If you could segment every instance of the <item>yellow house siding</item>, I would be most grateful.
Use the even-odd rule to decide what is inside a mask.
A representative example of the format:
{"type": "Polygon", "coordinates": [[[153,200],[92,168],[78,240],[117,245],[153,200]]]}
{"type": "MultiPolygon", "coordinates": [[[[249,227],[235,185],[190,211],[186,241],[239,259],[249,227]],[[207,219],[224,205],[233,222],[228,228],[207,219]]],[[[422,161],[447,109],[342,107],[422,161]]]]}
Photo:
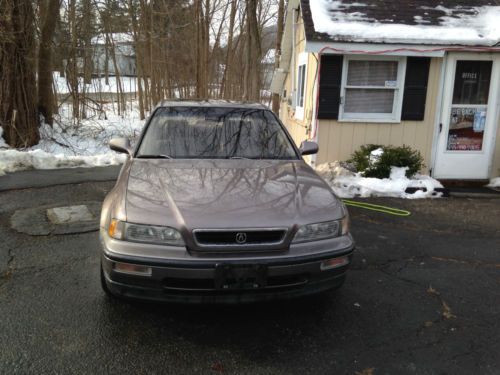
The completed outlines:
{"type": "MultiPolygon", "coordinates": [[[[313,54],[309,54],[307,60],[307,72],[305,81],[304,104],[304,113],[303,120],[299,120],[295,118],[295,112],[293,108],[289,106],[287,101],[291,94],[292,85],[291,82],[291,74],[287,75],[284,87],[288,97],[283,99],[280,106],[280,118],[286,126],[294,141],[298,146],[303,141],[308,139],[313,111],[314,93],[314,87],[316,71],[316,60],[313,54]]],[[[296,27],[295,61],[290,62],[295,65],[294,73],[297,78],[297,63],[299,54],[305,51],[305,34],[302,21],[296,27]]]]}
{"type": "Polygon", "coordinates": [[[425,115],[423,121],[404,121],[396,123],[341,122],[333,120],[320,120],[318,133],[320,149],[317,158],[316,164],[337,160],[347,160],[354,151],[364,144],[372,143],[398,146],[407,145],[420,150],[425,161],[426,167],[430,167],[430,162],[436,117],[436,106],[438,98],[441,66],[442,62],[440,58],[432,58],[430,66],[425,115]]]}
{"type": "Polygon", "coordinates": [[[492,178],[500,176],[500,117],[497,126],[497,130],[495,146],[495,150],[493,156],[493,161],[492,165],[491,176],[492,178]]]}

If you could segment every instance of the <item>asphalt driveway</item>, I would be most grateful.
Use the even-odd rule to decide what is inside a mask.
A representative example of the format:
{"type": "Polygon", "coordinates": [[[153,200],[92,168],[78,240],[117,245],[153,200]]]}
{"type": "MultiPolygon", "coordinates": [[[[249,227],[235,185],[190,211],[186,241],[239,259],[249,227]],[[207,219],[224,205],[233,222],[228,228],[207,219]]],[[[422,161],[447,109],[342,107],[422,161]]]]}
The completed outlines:
{"type": "Polygon", "coordinates": [[[120,302],[106,299],[99,286],[99,254],[97,232],[64,235],[34,236],[18,233],[10,228],[10,218],[15,210],[53,204],[70,205],[76,202],[100,201],[113,186],[113,182],[95,182],[29,189],[0,192],[0,373],[11,374],[79,373],[146,374],[357,374],[500,374],[500,199],[448,199],[417,201],[382,199],[369,201],[410,210],[413,214],[405,219],[354,208],[350,209],[357,249],[352,270],[341,291],[317,297],[285,302],[230,307],[159,305],[120,302]]]}

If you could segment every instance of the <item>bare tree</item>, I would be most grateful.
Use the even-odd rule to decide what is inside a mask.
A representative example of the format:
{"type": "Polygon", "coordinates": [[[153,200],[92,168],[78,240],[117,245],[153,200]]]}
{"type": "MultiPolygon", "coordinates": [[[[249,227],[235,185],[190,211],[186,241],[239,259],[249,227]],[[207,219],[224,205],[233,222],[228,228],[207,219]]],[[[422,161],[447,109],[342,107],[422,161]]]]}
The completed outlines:
{"type": "MultiPolygon", "coordinates": [[[[274,66],[275,70],[279,68],[281,53],[281,40],[283,35],[284,27],[284,0],[279,0],[277,22],[276,48],[275,53],[275,64],[274,66]]],[[[280,94],[274,93],[272,97],[272,110],[278,115],[280,108],[280,94]]]]}
{"type": "Polygon", "coordinates": [[[245,52],[246,60],[244,76],[244,81],[243,96],[245,100],[252,101],[258,101],[260,98],[260,68],[259,70],[261,55],[260,35],[257,17],[257,6],[258,0],[246,0],[247,27],[246,28],[246,45],[245,52]]]}
{"type": "Polygon", "coordinates": [[[53,111],[56,106],[53,89],[53,40],[59,12],[60,6],[59,0],[45,0],[40,3],[41,23],[40,38],[38,58],[38,111],[44,116],[45,120],[48,124],[52,125],[53,121],[53,111]]]}
{"type": "Polygon", "coordinates": [[[34,60],[35,43],[34,34],[34,14],[31,0],[0,0],[0,7],[1,11],[0,18],[0,124],[4,130],[4,137],[8,144],[14,147],[27,147],[36,144],[39,140],[39,122],[36,104],[35,67],[34,60]]]}

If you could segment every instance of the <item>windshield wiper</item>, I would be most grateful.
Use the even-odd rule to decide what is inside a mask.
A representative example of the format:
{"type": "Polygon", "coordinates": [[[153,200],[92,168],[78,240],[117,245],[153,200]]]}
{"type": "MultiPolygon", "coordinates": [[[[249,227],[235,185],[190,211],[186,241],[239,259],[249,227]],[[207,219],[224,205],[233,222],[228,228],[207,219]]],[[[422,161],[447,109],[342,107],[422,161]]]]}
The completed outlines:
{"type": "Polygon", "coordinates": [[[250,157],[234,156],[230,156],[232,157],[228,157],[228,159],[233,159],[250,160],[254,160],[259,159],[260,161],[260,158],[256,157],[250,157]]]}
{"type": "Polygon", "coordinates": [[[155,154],[157,155],[151,154],[141,154],[143,155],[138,155],[137,158],[152,159],[173,159],[171,156],[163,154],[155,154]]]}

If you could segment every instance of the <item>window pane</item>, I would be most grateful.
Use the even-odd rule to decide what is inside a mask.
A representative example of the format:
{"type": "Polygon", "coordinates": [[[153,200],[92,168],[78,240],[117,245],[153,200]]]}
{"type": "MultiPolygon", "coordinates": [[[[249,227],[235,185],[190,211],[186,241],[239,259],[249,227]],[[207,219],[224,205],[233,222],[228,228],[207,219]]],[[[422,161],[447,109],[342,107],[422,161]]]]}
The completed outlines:
{"type": "Polygon", "coordinates": [[[453,99],[453,104],[487,104],[489,92],[492,66],[492,61],[457,61],[453,99]]]}
{"type": "Polygon", "coordinates": [[[384,89],[346,89],[346,93],[344,109],[344,113],[385,113],[389,114],[393,112],[394,90],[384,89]]]}
{"type": "Polygon", "coordinates": [[[397,81],[398,65],[398,61],[372,61],[350,60],[349,63],[348,70],[347,85],[360,86],[383,86],[385,87],[392,84],[397,81]]]}

